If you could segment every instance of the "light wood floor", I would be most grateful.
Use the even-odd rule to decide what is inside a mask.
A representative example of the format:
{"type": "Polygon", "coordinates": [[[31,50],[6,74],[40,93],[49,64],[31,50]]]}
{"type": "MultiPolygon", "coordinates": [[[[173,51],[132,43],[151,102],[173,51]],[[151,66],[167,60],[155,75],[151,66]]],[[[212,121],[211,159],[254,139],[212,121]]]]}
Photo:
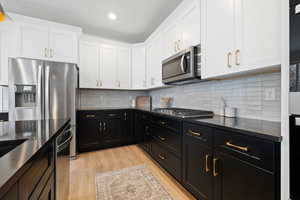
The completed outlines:
{"type": "Polygon", "coordinates": [[[152,172],[153,174],[167,190],[175,200],[194,200],[194,198],[181,186],[169,175],[148,157],[137,145],[131,145],[133,146],[128,146],[92,152],[80,154],[77,159],[71,162],[71,172],[70,195],[70,200],[95,200],[96,195],[95,192],[95,177],[96,173],[116,170],[142,164],[146,165],[152,172]]]}

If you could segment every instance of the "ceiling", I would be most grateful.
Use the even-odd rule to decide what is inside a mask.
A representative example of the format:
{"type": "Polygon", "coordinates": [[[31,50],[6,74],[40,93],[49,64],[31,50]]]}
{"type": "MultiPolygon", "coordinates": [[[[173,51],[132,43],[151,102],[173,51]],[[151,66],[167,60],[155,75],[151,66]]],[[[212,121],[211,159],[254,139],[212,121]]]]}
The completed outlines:
{"type": "Polygon", "coordinates": [[[132,43],[143,42],[159,25],[178,5],[183,0],[0,0],[4,7],[7,11],[57,22],[78,26],[83,28],[84,33],[95,35],[111,39],[132,43]],[[107,14],[111,12],[117,13],[118,19],[114,21],[108,19],[107,14]]]}

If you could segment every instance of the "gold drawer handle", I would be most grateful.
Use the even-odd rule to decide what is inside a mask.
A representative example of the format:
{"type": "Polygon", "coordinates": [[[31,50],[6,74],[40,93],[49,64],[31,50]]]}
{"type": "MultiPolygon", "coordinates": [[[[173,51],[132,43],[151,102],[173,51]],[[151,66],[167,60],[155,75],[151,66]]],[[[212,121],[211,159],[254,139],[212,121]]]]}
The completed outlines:
{"type": "Polygon", "coordinates": [[[226,146],[227,146],[243,151],[248,152],[249,148],[248,150],[248,147],[244,147],[233,144],[229,142],[226,142],[226,146]]]}
{"type": "Polygon", "coordinates": [[[95,118],[95,115],[86,115],[86,118],[95,118]]]}
{"type": "Polygon", "coordinates": [[[216,168],[217,162],[219,159],[218,158],[214,158],[213,161],[213,176],[215,177],[219,175],[219,173],[218,173],[216,168]]]}
{"type": "Polygon", "coordinates": [[[165,125],[168,123],[161,121],[160,120],[160,124],[165,125]]]}
{"type": "Polygon", "coordinates": [[[208,160],[210,156],[208,153],[205,157],[205,164],[206,162],[205,167],[205,171],[207,174],[210,170],[208,166],[208,160]]]}
{"type": "Polygon", "coordinates": [[[227,64],[228,68],[231,68],[232,66],[230,63],[231,58],[232,54],[230,51],[227,55],[227,64]]]}
{"type": "Polygon", "coordinates": [[[165,160],[166,158],[166,157],[160,154],[158,155],[161,160],[165,160]]]}
{"type": "Polygon", "coordinates": [[[158,136],[161,141],[165,141],[166,139],[166,138],[159,136],[158,136]]]}
{"type": "Polygon", "coordinates": [[[195,132],[191,130],[188,130],[188,134],[189,133],[195,136],[199,136],[198,137],[202,135],[201,133],[195,132]]]}
{"type": "Polygon", "coordinates": [[[238,48],[235,53],[235,61],[237,66],[241,65],[240,64],[239,59],[240,51],[238,48]]]}

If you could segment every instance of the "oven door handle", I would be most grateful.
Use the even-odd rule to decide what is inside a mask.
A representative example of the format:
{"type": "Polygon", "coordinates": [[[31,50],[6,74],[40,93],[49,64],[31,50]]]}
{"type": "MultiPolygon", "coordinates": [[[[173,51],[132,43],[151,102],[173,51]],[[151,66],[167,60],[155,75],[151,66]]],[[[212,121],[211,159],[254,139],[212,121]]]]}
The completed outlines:
{"type": "Polygon", "coordinates": [[[185,73],[186,72],[183,65],[184,63],[185,55],[186,54],[182,55],[181,59],[181,63],[180,64],[182,72],[185,73]]]}
{"type": "Polygon", "coordinates": [[[71,141],[73,137],[72,133],[71,136],[67,139],[61,144],[57,146],[57,153],[61,152],[64,148],[63,147],[68,144],[72,142],[71,141]]]}

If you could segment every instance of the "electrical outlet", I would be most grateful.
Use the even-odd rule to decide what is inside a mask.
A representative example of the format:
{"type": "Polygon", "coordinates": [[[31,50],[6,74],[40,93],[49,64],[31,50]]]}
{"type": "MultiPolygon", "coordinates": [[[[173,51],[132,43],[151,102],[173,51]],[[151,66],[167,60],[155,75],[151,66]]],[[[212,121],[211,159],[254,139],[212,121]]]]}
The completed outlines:
{"type": "Polygon", "coordinates": [[[269,101],[275,101],[276,99],[276,93],[275,88],[267,88],[265,89],[264,100],[269,101]]]}

